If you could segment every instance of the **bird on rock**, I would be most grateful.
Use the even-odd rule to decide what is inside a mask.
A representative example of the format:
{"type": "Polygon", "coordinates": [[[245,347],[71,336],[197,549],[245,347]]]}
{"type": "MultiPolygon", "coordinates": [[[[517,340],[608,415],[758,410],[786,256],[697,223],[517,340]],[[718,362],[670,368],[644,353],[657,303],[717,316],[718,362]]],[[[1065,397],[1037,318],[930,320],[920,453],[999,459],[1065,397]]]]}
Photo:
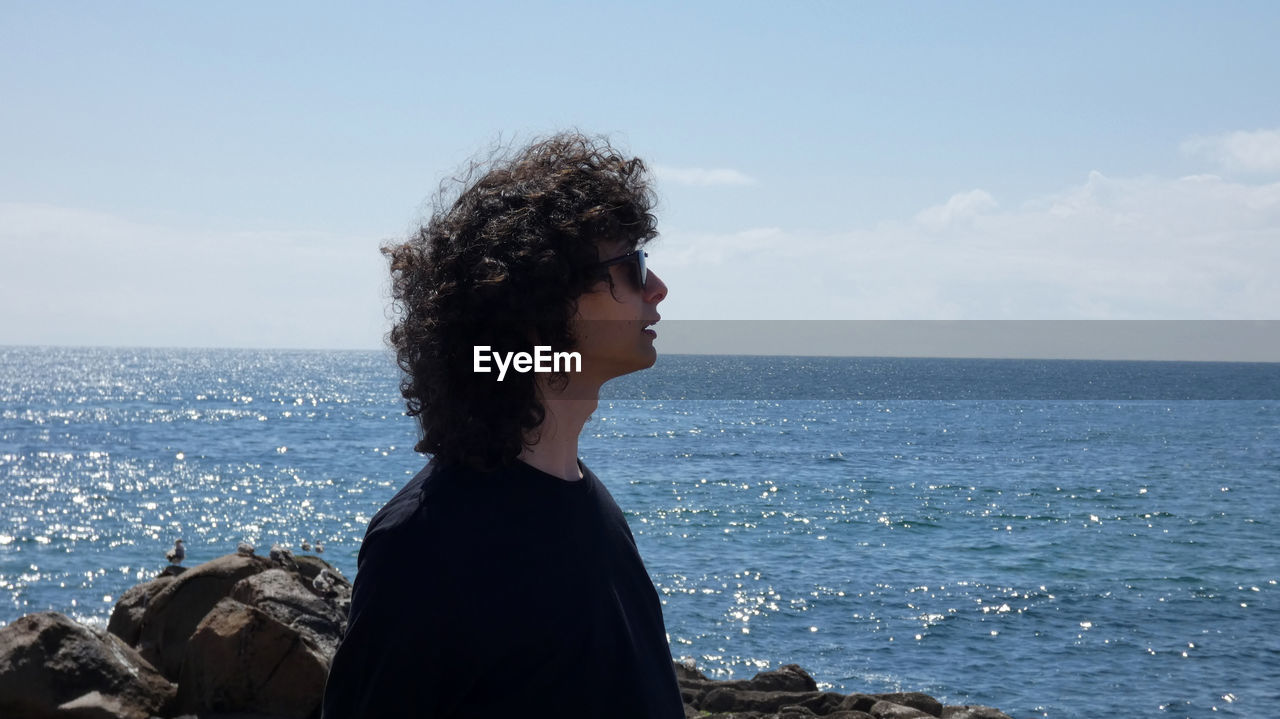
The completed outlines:
{"type": "Polygon", "coordinates": [[[293,553],[288,549],[278,544],[273,544],[270,550],[269,555],[271,561],[278,566],[288,569],[296,570],[297,568],[293,553]]]}
{"type": "Polygon", "coordinates": [[[310,542],[304,539],[301,544],[301,548],[303,552],[311,551],[312,548],[310,542]]]}
{"type": "Polygon", "coordinates": [[[177,538],[173,548],[166,553],[166,559],[172,564],[179,565],[185,559],[186,553],[183,540],[177,538]]]}
{"type": "Polygon", "coordinates": [[[334,589],[336,577],[329,569],[323,568],[312,581],[312,587],[319,593],[326,596],[334,593],[334,589]]]}

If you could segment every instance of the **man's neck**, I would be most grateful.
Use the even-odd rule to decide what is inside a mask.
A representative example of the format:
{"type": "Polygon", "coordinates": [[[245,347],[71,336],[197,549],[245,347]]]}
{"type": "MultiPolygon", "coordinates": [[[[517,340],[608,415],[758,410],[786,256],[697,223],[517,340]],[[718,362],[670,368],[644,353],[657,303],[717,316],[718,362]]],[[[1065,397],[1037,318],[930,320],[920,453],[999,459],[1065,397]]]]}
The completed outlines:
{"type": "Polygon", "coordinates": [[[578,462],[578,439],[584,425],[598,405],[598,399],[549,399],[544,397],[542,401],[547,415],[536,430],[538,441],[531,446],[525,447],[518,459],[542,471],[567,481],[578,481],[583,477],[578,462]]]}

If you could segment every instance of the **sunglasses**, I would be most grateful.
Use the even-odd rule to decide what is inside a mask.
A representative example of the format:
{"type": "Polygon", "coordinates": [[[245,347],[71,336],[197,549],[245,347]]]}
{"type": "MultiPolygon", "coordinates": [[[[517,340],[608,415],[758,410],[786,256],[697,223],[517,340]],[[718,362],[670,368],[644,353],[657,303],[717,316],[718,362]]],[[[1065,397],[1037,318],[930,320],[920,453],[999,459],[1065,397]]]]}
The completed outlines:
{"type": "Polygon", "coordinates": [[[647,257],[647,253],[642,250],[638,249],[634,251],[599,263],[595,267],[606,268],[619,264],[634,262],[635,272],[632,277],[632,280],[641,291],[645,290],[647,279],[647,270],[645,258],[647,257]]]}

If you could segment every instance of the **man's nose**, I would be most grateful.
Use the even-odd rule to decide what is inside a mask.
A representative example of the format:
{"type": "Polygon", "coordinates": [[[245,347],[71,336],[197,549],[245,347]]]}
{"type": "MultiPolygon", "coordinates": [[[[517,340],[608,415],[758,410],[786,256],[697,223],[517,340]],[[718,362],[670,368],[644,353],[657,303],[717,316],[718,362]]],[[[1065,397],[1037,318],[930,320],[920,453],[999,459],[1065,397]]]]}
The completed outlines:
{"type": "Polygon", "coordinates": [[[652,303],[656,304],[667,296],[668,288],[664,282],[653,271],[649,271],[646,277],[644,298],[646,302],[652,303]]]}

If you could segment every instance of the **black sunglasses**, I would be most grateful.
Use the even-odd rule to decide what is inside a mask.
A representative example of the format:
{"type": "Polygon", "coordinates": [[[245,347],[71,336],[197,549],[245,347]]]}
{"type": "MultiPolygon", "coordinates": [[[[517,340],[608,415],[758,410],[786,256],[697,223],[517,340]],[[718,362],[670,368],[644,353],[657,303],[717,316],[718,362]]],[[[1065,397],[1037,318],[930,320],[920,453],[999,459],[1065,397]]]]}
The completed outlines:
{"type": "Polygon", "coordinates": [[[642,250],[638,249],[634,251],[599,263],[595,267],[606,268],[616,265],[635,261],[636,272],[633,278],[638,288],[642,291],[646,289],[647,275],[647,269],[645,260],[647,253],[642,250]]]}

